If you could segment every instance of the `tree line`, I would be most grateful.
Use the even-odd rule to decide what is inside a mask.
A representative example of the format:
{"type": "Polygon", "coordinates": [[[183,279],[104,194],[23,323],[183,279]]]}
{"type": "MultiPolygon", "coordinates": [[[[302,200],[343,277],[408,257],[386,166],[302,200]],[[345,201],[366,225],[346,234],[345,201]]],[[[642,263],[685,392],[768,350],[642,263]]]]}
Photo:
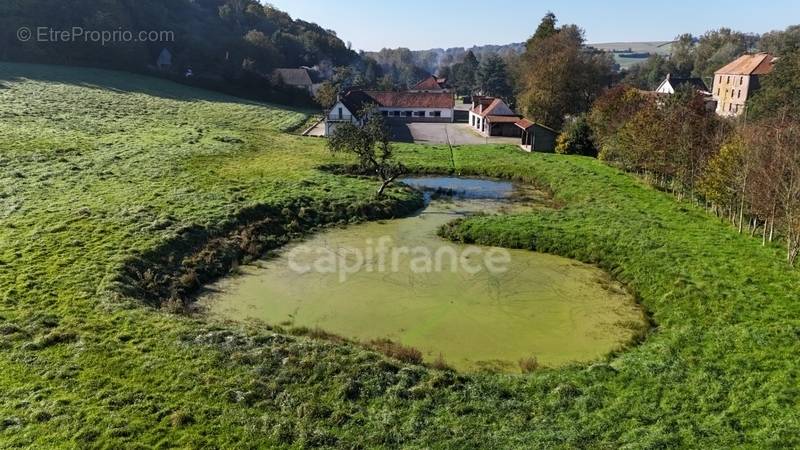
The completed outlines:
{"type": "Polygon", "coordinates": [[[675,38],[669,56],[652,55],[645,62],[633,66],[626,71],[622,82],[641,89],[655,89],[668,73],[680,77],[698,77],[709,83],[715,71],[744,53],[760,51],[779,56],[789,53],[800,48],[800,25],[793,25],[782,31],[773,31],[760,35],[741,32],[725,28],[709,31],[700,36],[685,33],[675,38]]]}

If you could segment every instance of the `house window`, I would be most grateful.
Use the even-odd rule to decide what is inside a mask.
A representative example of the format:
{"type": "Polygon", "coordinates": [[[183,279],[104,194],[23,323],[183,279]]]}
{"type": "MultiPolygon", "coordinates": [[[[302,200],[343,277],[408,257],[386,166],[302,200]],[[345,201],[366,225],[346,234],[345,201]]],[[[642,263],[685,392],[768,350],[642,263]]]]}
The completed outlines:
{"type": "Polygon", "coordinates": [[[397,117],[401,116],[401,112],[399,111],[393,111],[392,115],[395,116],[399,116],[397,117]]]}
{"type": "Polygon", "coordinates": [[[412,115],[412,111],[404,111],[405,118],[406,117],[411,117],[412,115]]]}
{"type": "Polygon", "coordinates": [[[740,87],[743,83],[743,77],[740,77],[740,82],[739,80],[740,87]]]}
{"type": "Polygon", "coordinates": [[[721,89],[719,87],[717,90],[717,96],[721,95],[720,94],[721,89]]]}
{"type": "Polygon", "coordinates": [[[730,81],[730,76],[727,76],[727,83],[730,84],[730,83],[731,79],[730,81]]]}
{"type": "Polygon", "coordinates": [[[342,120],[343,118],[343,108],[339,107],[338,110],[338,116],[339,120],[342,120]]]}
{"type": "Polygon", "coordinates": [[[389,114],[389,112],[384,110],[385,111],[381,111],[382,116],[387,117],[389,114]]]}
{"type": "Polygon", "coordinates": [[[416,111],[415,113],[414,111],[414,116],[421,117],[425,117],[426,114],[425,111],[416,111]]]}
{"type": "Polygon", "coordinates": [[[729,104],[728,105],[728,110],[729,112],[732,111],[733,104],[731,103],[729,104]]]}
{"type": "Polygon", "coordinates": [[[432,111],[430,114],[431,116],[436,117],[441,117],[441,111],[432,111]]]}
{"type": "Polygon", "coordinates": [[[737,98],[741,98],[742,89],[741,91],[741,88],[738,92],[738,94],[737,98]]]}
{"type": "Polygon", "coordinates": [[[721,74],[718,78],[718,83],[722,83],[722,77],[721,74]]]}

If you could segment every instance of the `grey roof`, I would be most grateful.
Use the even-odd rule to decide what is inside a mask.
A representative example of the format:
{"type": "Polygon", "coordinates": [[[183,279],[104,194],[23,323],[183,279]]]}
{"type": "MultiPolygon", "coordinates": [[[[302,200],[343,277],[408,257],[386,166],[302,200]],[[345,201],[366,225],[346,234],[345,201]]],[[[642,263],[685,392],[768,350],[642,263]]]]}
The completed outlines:
{"type": "Polygon", "coordinates": [[[700,78],[688,77],[674,77],[670,76],[669,81],[673,89],[677,89],[682,86],[688,85],[693,87],[698,90],[703,91],[708,91],[708,89],[704,82],[700,78]]]}
{"type": "Polygon", "coordinates": [[[311,79],[306,69],[298,68],[300,69],[286,68],[280,68],[274,70],[274,75],[280,78],[285,84],[293,86],[302,86],[307,87],[313,84],[311,79]]]}
{"type": "Polygon", "coordinates": [[[340,100],[344,105],[355,117],[361,117],[361,113],[366,106],[378,104],[376,101],[362,90],[351,90],[341,97],[340,100]]]}

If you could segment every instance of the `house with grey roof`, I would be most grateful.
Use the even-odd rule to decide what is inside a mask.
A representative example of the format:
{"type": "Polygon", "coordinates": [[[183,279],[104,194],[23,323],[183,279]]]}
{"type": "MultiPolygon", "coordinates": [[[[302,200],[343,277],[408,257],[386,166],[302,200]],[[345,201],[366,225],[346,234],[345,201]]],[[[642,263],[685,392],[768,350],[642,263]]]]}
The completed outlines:
{"type": "Polygon", "coordinates": [[[678,90],[687,86],[692,88],[702,95],[709,95],[711,94],[708,88],[701,78],[691,77],[675,77],[668,73],[666,77],[655,91],[655,92],[663,94],[674,94],[678,90]]]}
{"type": "Polygon", "coordinates": [[[279,68],[274,70],[272,75],[274,83],[280,83],[300,89],[306,90],[311,96],[315,95],[317,86],[313,81],[307,69],[303,68],[279,68]]]}

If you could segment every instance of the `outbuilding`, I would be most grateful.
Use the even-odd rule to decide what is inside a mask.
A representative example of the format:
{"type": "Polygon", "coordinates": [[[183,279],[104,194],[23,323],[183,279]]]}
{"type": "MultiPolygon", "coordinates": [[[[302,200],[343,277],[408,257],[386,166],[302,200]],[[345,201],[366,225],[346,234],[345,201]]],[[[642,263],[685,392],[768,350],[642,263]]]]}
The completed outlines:
{"type": "Polygon", "coordinates": [[[555,144],[558,133],[553,129],[541,124],[522,118],[514,124],[521,132],[521,148],[526,151],[546,152],[551,153],[555,151],[555,144]]]}
{"type": "Polygon", "coordinates": [[[495,136],[520,137],[521,133],[520,129],[514,125],[522,118],[517,114],[501,99],[492,97],[475,96],[473,99],[473,105],[469,112],[469,123],[472,128],[484,136],[490,137],[495,136]]]}

